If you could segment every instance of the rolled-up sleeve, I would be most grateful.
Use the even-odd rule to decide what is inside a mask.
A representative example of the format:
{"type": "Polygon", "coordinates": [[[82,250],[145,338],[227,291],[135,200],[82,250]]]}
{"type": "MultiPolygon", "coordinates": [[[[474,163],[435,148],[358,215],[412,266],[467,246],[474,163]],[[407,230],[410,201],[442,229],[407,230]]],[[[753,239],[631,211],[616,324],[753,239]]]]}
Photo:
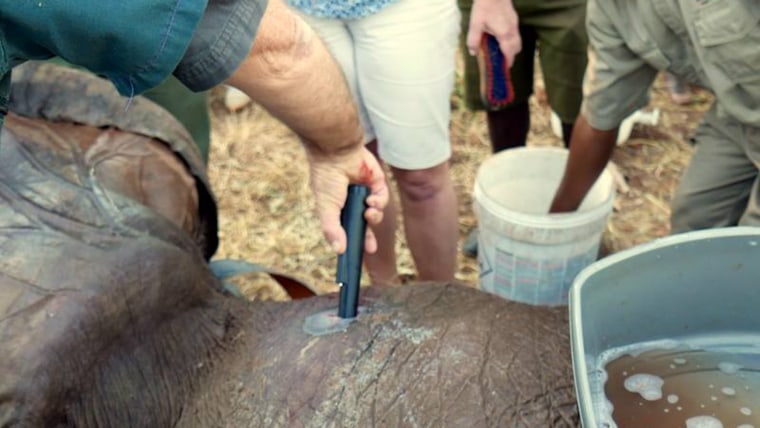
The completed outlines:
{"type": "Polygon", "coordinates": [[[0,11],[0,22],[6,39],[11,67],[29,59],[43,59],[58,55],[72,64],[84,67],[111,80],[121,94],[130,96],[138,94],[160,83],[174,71],[183,56],[206,9],[206,0],[80,0],[42,0],[28,1],[3,1],[0,11]]]}
{"type": "Polygon", "coordinates": [[[614,24],[616,19],[618,25],[625,25],[625,10],[610,10],[616,15],[612,17],[601,7],[609,0],[589,0],[587,12],[587,29],[589,40],[589,61],[584,81],[584,99],[581,109],[582,114],[593,128],[601,130],[610,130],[618,127],[625,118],[637,110],[647,105],[649,99],[648,90],[658,71],[648,64],[628,47],[618,28],[614,24]]]}
{"type": "Polygon", "coordinates": [[[267,5],[267,0],[210,0],[204,15],[197,27],[186,53],[174,73],[176,77],[192,90],[197,91],[205,90],[223,82],[237,69],[250,50],[267,5]]]}

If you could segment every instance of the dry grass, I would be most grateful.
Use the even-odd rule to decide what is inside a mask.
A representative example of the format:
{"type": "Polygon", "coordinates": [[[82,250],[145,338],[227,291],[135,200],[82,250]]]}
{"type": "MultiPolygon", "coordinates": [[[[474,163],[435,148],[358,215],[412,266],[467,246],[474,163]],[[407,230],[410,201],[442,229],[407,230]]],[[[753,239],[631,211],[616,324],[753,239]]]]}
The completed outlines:
{"type": "MultiPolygon", "coordinates": [[[[210,177],[219,201],[221,245],[216,257],[246,259],[289,273],[313,284],[322,291],[335,290],[333,283],[336,260],[323,239],[313,211],[313,203],[307,180],[307,165],[303,151],[294,135],[257,106],[250,106],[237,113],[228,113],[221,104],[221,92],[216,91],[212,99],[213,140],[210,161],[210,177]]],[[[696,93],[695,102],[687,106],[678,106],[669,101],[663,79],[658,79],[652,91],[652,107],[659,107],[662,113],[658,127],[636,127],[629,141],[617,149],[613,159],[628,184],[618,196],[602,242],[611,253],[668,234],[669,200],[690,157],[688,135],[698,122],[711,101],[710,95],[701,91],[696,93]]],[[[459,200],[460,244],[476,222],[472,209],[471,191],[478,166],[491,152],[483,113],[470,113],[460,107],[460,95],[455,91],[452,97],[452,171],[459,200]]],[[[532,126],[529,138],[529,145],[561,145],[560,140],[553,135],[549,126],[549,112],[541,80],[537,79],[535,95],[531,100],[532,126]]],[[[244,282],[244,292],[249,296],[282,299],[284,295],[267,277],[244,282]]],[[[477,261],[459,256],[457,278],[473,286],[477,285],[478,270],[477,261]]],[[[399,270],[403,274],[414,275],[414,267],[402,233],[398,233],[399,270]]]]}

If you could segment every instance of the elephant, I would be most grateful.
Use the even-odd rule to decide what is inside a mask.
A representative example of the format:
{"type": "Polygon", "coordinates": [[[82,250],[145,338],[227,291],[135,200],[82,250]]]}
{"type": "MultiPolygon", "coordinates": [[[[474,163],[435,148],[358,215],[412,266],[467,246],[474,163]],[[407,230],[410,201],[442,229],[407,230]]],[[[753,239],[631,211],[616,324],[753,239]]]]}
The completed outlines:
{"type": "Polygon", "coordinates": [[[396,287],[375,285],[361,288],[361,314],[341,331],[317,337],[303,330],[306,317],[338,307],[337,294],[327,294],[281,302],[243,299],[231,292],[209,267],[217,245],[217,208],[203,163],[186,131],[167,113],[144,98],[121,98],[107,81],[80,71],[31,62],[14,70],[11,101],[0,148],[0,305],[0,427],[567,427],[579,425],[571,361],[567,310],[563,307],[537,307],[511,302],[460,283],[419,283],[396,287]]]}

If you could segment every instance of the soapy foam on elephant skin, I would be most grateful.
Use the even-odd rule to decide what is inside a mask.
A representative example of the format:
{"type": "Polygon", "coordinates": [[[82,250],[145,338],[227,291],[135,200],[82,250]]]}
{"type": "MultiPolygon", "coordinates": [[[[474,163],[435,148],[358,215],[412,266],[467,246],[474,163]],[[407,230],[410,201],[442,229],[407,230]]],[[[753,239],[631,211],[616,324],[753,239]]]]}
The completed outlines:
{"type": "Polygon", "coordinates": [[[754,344],[760,343],[760,338],[726,335],[707,338],[688,338],[636,344],[608,350],[596,358],[596,368],[590,378],[596,417],[600,427],[609,428],[644,427],[729,428],[760,428],[760,348],[754,344]]]}

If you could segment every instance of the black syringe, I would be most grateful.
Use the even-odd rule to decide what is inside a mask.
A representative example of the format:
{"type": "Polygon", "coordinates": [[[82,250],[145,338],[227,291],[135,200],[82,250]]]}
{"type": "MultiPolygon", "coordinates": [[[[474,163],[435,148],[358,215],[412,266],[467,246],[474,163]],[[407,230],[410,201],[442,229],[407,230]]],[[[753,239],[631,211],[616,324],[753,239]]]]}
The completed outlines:
{"type": "Polygon", "coordinates": [[[366,200],[369,193],[368,186],[352,184],[348,186],[348,193],[345,205],[341,212],[341,223],[347,235],[347,246],[345,252],[338,257],[336,281],[340,287],[338,314],[339,318],[355,318],[357,315],[366,229],[367,225],[364,214],[367,207],[366,200]]]}

